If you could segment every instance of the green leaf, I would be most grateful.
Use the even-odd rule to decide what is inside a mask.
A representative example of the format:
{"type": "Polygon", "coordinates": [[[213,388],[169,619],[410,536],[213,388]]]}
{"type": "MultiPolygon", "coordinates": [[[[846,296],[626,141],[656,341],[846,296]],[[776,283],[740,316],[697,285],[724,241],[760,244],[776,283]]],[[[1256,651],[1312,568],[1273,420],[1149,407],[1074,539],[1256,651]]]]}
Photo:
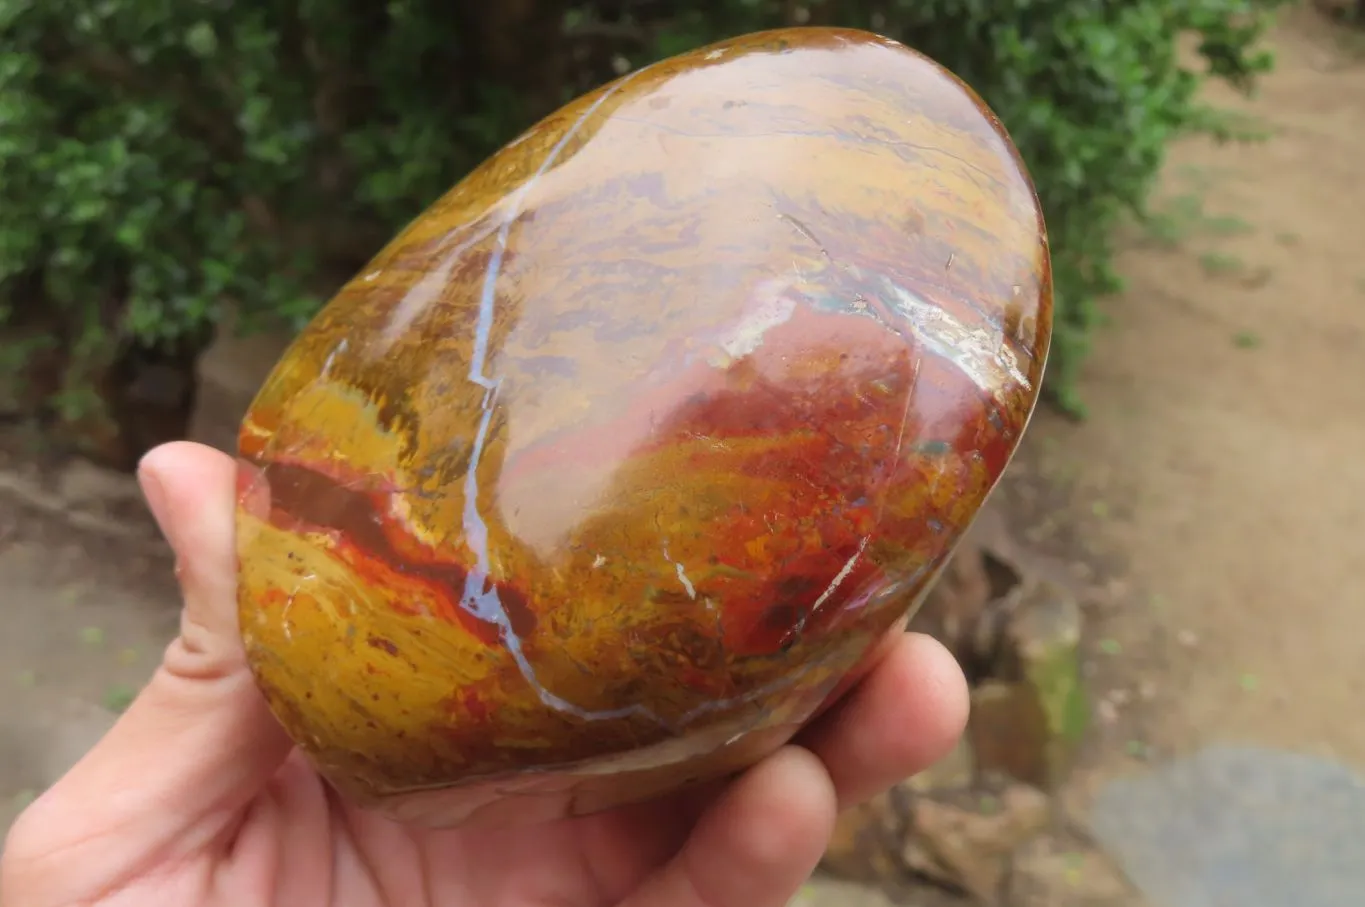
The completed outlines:
{"type": "Polygon", "coordinates": [[[218,41],[216,33],[212,24],[204,21],[194,23],[185,33],[185,46],[197,57],[206,58],[213,56],[218,48],[218,41]]]}

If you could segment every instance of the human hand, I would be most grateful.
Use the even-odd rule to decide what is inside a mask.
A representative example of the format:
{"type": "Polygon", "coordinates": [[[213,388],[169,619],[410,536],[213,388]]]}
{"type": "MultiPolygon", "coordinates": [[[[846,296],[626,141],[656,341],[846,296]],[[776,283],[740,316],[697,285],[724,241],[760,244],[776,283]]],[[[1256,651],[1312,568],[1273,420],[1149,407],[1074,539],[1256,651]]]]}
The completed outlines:
{"type": "Polygon", "coordinates": [[[298,753],[270,714],[247,669],[236,617],[233,526],[235,465],[230,457],[198,445],[175,442],[146,456],[139,472],[151,507],[174,550],[184,598],[180,631],[152,680],[104,739],[18,818],[0,859],[0,906],[12,907],[552,907],[782,907],[797,892],[826,849],[838,809],[859,802],[929,765],[952,748],[968,711],[965,681],[948,652],[926,636],[898,633],[886,639],[866,677],[791,744],[734,780],[657,802],[526,828],[470,831],[408,828],[341,802],[298,753]]]}

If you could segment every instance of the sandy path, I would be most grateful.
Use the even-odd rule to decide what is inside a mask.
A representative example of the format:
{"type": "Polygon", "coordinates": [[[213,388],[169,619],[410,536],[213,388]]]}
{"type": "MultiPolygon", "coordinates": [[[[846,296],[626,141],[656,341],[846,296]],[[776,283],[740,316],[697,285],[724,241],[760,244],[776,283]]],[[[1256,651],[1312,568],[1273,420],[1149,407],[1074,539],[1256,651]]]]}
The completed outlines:
{"type": "Polygon", "coordinates": [[[1133,574],[1151,595],[1143,605],[1122,610],[1108,631],[1122,642],[1158,655],[1158,683],[1171,695],[1149,715],[1152,742],[1178,752],[1208,740],[1249,741],[1318,753],[1365,768],[1365,486],[1365,80],[1365,64],[1343,68],[1329,32],[1297,14],[1276,40],[1280,65],[1255,102],[1241,106],[1275,131],[1273,141],[1243,148],[1194,143],[1177,150],[1166,183],[1172,193],[1203,192],[1210,212],[1235,214],[1246,223],[1239,235],[1203,235],[1172,251],[1145,249],[1128,254],[1121,265],[1132,287],[1110,305],[1114,326],[1102,332],[1084,384],[1093,417],[1080,427],[1052,427],[1084,483],[1112,505],[1111,540],[1129,556],[1133,574]]]}

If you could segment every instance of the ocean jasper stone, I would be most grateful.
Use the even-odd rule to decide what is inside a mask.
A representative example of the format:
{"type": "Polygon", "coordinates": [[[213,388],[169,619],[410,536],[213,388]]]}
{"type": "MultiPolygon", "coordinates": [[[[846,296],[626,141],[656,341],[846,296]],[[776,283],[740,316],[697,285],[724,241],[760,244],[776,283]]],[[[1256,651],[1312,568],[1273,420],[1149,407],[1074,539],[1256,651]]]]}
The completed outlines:
{"type": "Polygon", "coordinates": [[[786,741],[856,673],[875,643],[912,611],[1005,469],[1035,405],[1052,323],[1049,259],[1041,213],[1028,175],[1001,125],[967,86],[931,61],[889,40],[862,32],[815,28],[759,33],[704,48],[637,71],[565,106],[497,153],[408,226],[304,330],[265,383],[241,427],[238,527],[240,619],[251,668],[274,713],[323,775],[346,796],[405,821],[433,825],[542,820],[631,802],[744,768],[786,741]]]}

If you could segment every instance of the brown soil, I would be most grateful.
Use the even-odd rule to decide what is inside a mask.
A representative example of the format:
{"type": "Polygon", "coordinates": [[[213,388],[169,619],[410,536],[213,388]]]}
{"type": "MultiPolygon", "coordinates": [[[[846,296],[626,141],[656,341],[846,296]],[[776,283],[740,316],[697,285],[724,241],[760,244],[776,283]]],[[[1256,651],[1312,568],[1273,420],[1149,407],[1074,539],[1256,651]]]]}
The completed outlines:
{"type": "MultiPolygon", "coordinates": [[[[149,518],[103,522],[92,518],[77,524],[34,503],[59,498],[16,470],[5,470],[8,481],[0,492],[0,605],[6,626],[0,641],[0,755],[0,829],[40,789],[56,780],[111,724],[115,713],[152,672],[179,619],[168,555],[155,540],[149,518]]],[[[125,503],[134,489],[116,487],[125,503]]]]}
{"type": "MultiPolygon", "coordinates": [[[[1306,9],[1291,15],[1276,37],[1280,65],[1253,103],[1220,94],[1217,99],[1246,110],[1275,133],[1269,143],[1221,148],[1195,141],[1176,149],[1164,186],[1178,209],[1181,195],[1202,195],[1207,213],[1240,217],[1196,223],[1175,247],[1140,242],[1121,261],[1131,289],[1108,305],[1114,324],[1100,333],[1082,388],[1092,415],[1083,425],[1041,414],[1006,497],[1035,545],[1052,552],[1097,607],[1097,748],[1074,790],[1081,805],[1094,780],[1136,768],[1134,758],[1185,751],[1210,740],[1256,741],[1326,755],[1365,769],[1365,722],[1358,719],[1365,694],[1365,251],[1365,56],[1306,9]],[[1122,551],[1126,569],[1114,575],[1102,554],[1122,551]]],[[[168,563],[154,542],[79,528],[16,499],[0,485],[0,580],[7,626],[0,642],[0,797],[0,826],[31,791],[49,782],[109,724],[110,710],[150,671],[177,617],[168,563]]],[[[804,902],[852,903],[814,890],[804,902]]]]}
{"type": "Polygon", "coordinates": [[[1304,9],[1290,18],[1276,40],[1280,66],[1252,103],[1216,97],[1258,118],[1274,135],[1265,144],[1225,147],[1199,142],[1176,149],[1165,183],[1169,194],[1202,193],[1209,214],[1237,216],[1243,224],[1210,221],[1177,249],[1135,248],[1120,263],[1131,289],[1110,307],[1114,325],[1101,333],[1083,385],[1093,416],[1079,427],[1043,419],[1036,439],[1051,447],[1055,466],[1070,474],[1105,546],[1125,552],[1133,582],[1127,599],[1104,624],[1118,648],[1113,682],[1145,693],[1153,707],[1140,709],[1145,737],[1159,752],[1184,751],[1209,740],[1254,742],[1324,755],[1365,769],[1365,723],[1357,719],[1365,689],[1365,324],[1365,157],[1365,62],[1343,33],[1304,9]]]}

